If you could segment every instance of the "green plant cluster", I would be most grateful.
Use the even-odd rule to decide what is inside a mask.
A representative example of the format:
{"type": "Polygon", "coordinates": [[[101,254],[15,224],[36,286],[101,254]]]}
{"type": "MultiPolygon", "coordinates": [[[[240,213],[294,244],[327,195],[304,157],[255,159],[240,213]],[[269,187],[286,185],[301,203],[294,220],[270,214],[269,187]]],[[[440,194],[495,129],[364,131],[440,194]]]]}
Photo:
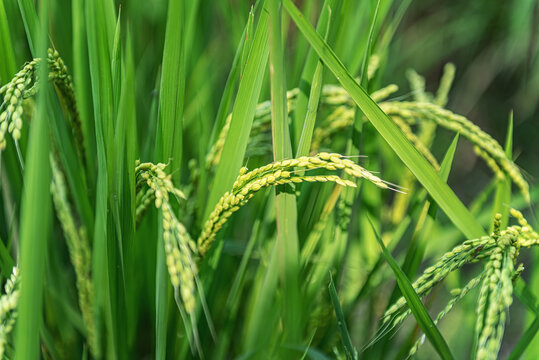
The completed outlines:
{"type": "Polygon", "coordinates": [[[20,0],[17,5],[0,0],[0,281],[0,359],[268,358],[293,359],[477,358],[482,359],[533,357],[538,354],[539,308],[535,292],[539,271],[531,259],[539,242],[532,210],[539,196],[512,154],[523,150],[512,138],[519,128],[508,108],[509,120],[504,144],[450,103],[459,74],[452,62],[445,65],[436,91],[428,92],[429,81],[413,70],[398,69],[408,79],[410,92],[402,94],[388,69],[398,63],[393,55],[410,2],[329,0],[298,3],[288,0],[259,0],[252,6],[223,1],[209,8],[200,1],[158,1],[152,9],[142,2],[128,2],[120,8],[113,0],[60,2],[20,0]],[[464,205],[451,184],[462,172],[460,138],[466,139],[491,171],[472,202],[464,205]],[[214,63],[219,54],[226,60],[214,63]]]}

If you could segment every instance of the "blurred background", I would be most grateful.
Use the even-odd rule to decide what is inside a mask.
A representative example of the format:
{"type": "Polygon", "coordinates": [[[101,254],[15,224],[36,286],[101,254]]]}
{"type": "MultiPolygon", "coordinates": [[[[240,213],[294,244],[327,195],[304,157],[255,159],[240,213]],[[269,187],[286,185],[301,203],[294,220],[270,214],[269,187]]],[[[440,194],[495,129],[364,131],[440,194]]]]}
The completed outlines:
{"type": "MultiPolygon", "coordinates": [[[[427,88],[434,90],[445,63],[453,62],[457,69],[455,82],[449,97],[448,109],[467,117],[501,143],[505,137],[509,112],[514,110],[514,154],[517,164],[529,175],[527,179],[532,185],[539,175],[539,146],[537,140],[539,133],[539,3],[534,0],[508,1],[412,1],[391,46],[386,76],[401,85],[406,83],[403,70],[413,68],[427,78],[427,88]]],[[[457,176],[452,176],[451,183],[463,200],[469,199],[483,186],[490,172],[469,150],[461,147],[455,162],[457,176]]]]}

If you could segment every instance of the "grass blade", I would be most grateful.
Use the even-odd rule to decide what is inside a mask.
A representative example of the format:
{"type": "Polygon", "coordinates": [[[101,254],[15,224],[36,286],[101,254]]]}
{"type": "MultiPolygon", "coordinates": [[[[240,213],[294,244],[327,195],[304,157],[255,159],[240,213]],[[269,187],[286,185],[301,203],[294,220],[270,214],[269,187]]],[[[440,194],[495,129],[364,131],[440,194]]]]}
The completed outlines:
{"type": "Polygon", "coordinates": [[[28,43],[31,53],[35,55],[38,54],[36,46],[38,35],[37,31],[39,26],[36,12],[33,1],[29,0],[19,0],[18,2],[24,25],[26,32],[28,43]]]}
{"type": "MultiPolygon", "coordinates": [[[[49,188],[50,184],[50,171],[48,157],[50,145],[50,139],[47,112],[48,99],[51,95],[51,87],[46,80],[41,83],[33,118],[26,158],[26,166],[24,180],[25,184],[23,192],[20,228],[21,255],[20,272],[25,281],[21,285],[18,310],[19,314],[16,331],[15,348],[15,359],[37,359],[40,353],[39,338],[41,324],[43,319],[42,308],[44,273],[47,257],[47,242],[49,231],[49,227],[51,203],[49,188]]],[[[40,3],[40,32],[36,36],[38,54],[46,59],[48,44],[48,18],[49,4],[47,0],[40,3]]],[[[48,79],[48,67],[41,66],[38,71],[41,79],[48,79]]]]}
{"type": "MultiPolygon", "coordinates": [[[[156,156],[159,161],[166,163],[171,160],[173,176],[179,182],[182,152],[183,105],[185,96],[185,38],[184,34],[185,18],[185,4],[181,1],[171,1],[168,8],[164,47],[163,51],[161,79],[159,101],[156,156]]],[[[170,280],[167,274],[161,218],[159,221],[159,234],[157,243],[156,278],[156,355],[156,359],[165,359],[167,352],[167,328],[169,288],[170,280]]]]}
{"type": "MultiPolygon", "coordinates": [[[[297,229],[297,210],[295,194],[288,187],[283,185],[276,188],[277,245],[279,248],[281,281],[283,282],[284,302],[284,341],[295,343],[300,340],[302,312],[299,290],[299,245],[297,229]]],[[[284,64],[284,55],[282,41],[281,10],[280,1],[273,0],[266,3],[265,10],[269,11],[270,53],[271,102],[273,153],[274,161],[292,158],[292,148],[289,134],[285,75],[284,64]]]]}
{"type": "MultiPolygon", "coordinates": [[[[107,19],[103,3],[87,1],[85,5],[85,12],[87,23],[87,36],[90,76],[91,80],[93,101],[97,160],[97,172],[94,235],[93,248],[93,263],[92,270],[95,294],[95,301],[94,301],[97,349],[106,349],[105,344],[114,344],[116,339],[113,331],[114,327],[110,299],[110,288],[109,269],[113,261],[109,253],[109,245],[116,246],[114,239],[109,239],[110,235],[108,227],[109,172],[108,153],[112,142],[110,138],[113,118],[113,114],[111,65],[109,49],[110,38],[112,34],[107,33],[107,19]],[[106,327],[108,342],[106,340],[104,332],[106,327]]],[[[108,348],[107,356],[113,356],[115,348],[108,348]]]]}
{"type": "MultiPolygon", "coordinates": [[[[293,132],[294,146],[297,146],[296,153],[308,154],[304,153],[308,138],[304,138],[302,143],[302,138],[306,130],[310,127],[310,123],[306,121],[307,114],[317,108],[318,101],[312,102],[317,98],[312,96],[318,93],[314,85],[321,86],[322,84],[323,67],[322,63],[314,50],[310,49],[302,71],[293,119],[293,132]],[[299,148],[301,144],[303,149],[299,148]]],[[[342,2],[339,0],[325,0],[317,25],[317,31],[320,35],[324,35],[326,40],[329,42],[333,39],[338,23],[342,2]]],[[[307,145],[310,146],[310,140],[307,145]]]]}
{"type": "Polygon", "coordinates": [[[533,321],[526,330],[509,356],[507,360],[512,360],[521,359],[524,353],[528,347],[532,342],[532,341],[539,331],[539,313],[536,313],[535,319],[533,321]]]}
{"type": "Polygon", "coordinates": [[[337,320],[337,322],[341,336],[341,340],[345,349],[347,359],[351,359],[355,360],[358,359],[358,353],[353,345],[347,328],[345,319],[340,303],[332,276],[330,272],[329,292],[335,313],[337,320]]]}
{"type": "MultiPolygon", "coordinates": [[[[509,214],[509,207],[511,199],[511,178],[505,175],[504,179],[498,179],[496,188],[492,218],[498,213],[502,214],[501,224],[501,228],[505,228],[508,222],[509,214]]],[[[513,124],[513,112],[511,111],[508,122],[508,126],[506,135],[505,152],[508,159],[512,159],[513,124]]],[[[490,231],[492,232],[494,228],[494,222],[491,222],[490,231]]]]}
{"type": "Polygon", "coordinates": [[[6,13],[3,2],[3,0],[0,0],[0,53],[4,55],[2,55],[2,60],[0,63],[0,86],[8,82],[15,73],[16,69],[16,65],[15,60],[13,49],[11,42],[10,33],[6,13]]]}
{"type": "Polygon", "coordinates": [[[266,11],[262,11],[255,33],[251,50],[240,83],[233,109],[230,128],[223,149],[221,159],[219,163],[206,207],[204,219],[206,219],[222,195],[231,187],[242,164],[248,141],[257,102],[259,97],[266,68],[269,50],[268,41],[268,16],[266,11]]]}

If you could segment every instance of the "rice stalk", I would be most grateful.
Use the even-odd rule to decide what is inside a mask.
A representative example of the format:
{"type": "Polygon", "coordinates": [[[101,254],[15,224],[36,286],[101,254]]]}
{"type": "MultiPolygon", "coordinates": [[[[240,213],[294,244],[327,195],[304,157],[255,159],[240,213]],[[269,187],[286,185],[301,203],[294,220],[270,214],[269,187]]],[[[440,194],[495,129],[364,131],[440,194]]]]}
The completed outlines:
{"type": "Polygon", "coordinates": [[[16,310],[18,301],[20,284],[18,267],[14,267],[11,275],[7,280],[4,287],[4,294],[0,298],[0,358],[3,359],[5,355],[6,347],[10,343],[9,336],[15,324],[17,316],[17,310],[16,310]]]}
{"type": "Polygon", "coordinates": [[[161,211],[162,217],[163,237],[167,267],[173,287],[179,294],[186,313],[193,314],[196,304],[195,293],[197,268],[192,256],[197,253],[196,246],[185,227],[177,218],[170,203],[170,195],[183,199],[183,193],[174,186],[171,181],[172,175],[168,175],[164,172],[166,165],[162,163],[155,164],[137,162],[135,171],[136,177],[137,201],[136,213],[137,219],[141,217],[148,205],[153,202],[156,208],[161,211]]]}
{"type": "MultiPolygon", "coordinates": [[[[390,116],[420,153],[437,169],[439,165],[429,148],[437,125],[460,134],[472,143],[477,154],[482,157],[497,177],[508,176],[519,188],[525,199],[529,201],[529,187],[516,164],[508,158],[500,144],[488,134],[465,117],[443,108],[447,102],[447,95],[454,79],[455,69],[454,65],[447,63],[436,96],[425,92],[424,79],[413,71],[407,72],[416,101],[390,101],[380,102],[398,89],[395,85],[390,85],[375,92],[371,96],[379,105],[386,114],[390,116]],[[419,123],[421,126],[419,135],[414,134],[410,126],[419,123]]],[[[335,85],[325,85],[322,90],[320,104],[331,109],[326,119],[314,131],[311,149],[317,151],[336,134],[352,124],[355,112],[355,105],[350,97],[343,88],[335,85]]],[[[270,112],[270,102],[266,101],[257,106],[251,137],[260,140],[257,136],[261,131],[269,130],[270,112]]],[[[222,149],[229,126],[230,120],[228,117],[217,141],[210,150],[206,159],[206,166],[210,168],[219,162],[222,149]]],[[[294,89],[287,92],[289,113],[293,111],[298,89],[294,89]]]]}
{"type": "MultiPolygon", "coordinates": [[[[328,105],[333,107],[346,106],[349,110],[354,111],[356,105],[353,101],[342,87],[328,84],[323,86],[320,101],[320,105],[328,105]]],[[[230,127],[231,117],[232,114],[229,114],[221,131],[218,138],[209,151],[206,157],[206,167],[209,168],[216,166],[220,159],[225,140],[230,127]]],[[[271,104],[269,100],[257,105],[251,133],[251,139],[263,130],[269,130],[269,125],[271,113],[271,104]]],[[[372,93],[371,96],[375,101],[380,101],[388,97],[399,89],[396,85],[391,84],[372,93]]],[[[289,116],[295,110],[296,98],[300,89],[296,88],[291,90],[287,91],[287,108],[289,116]]],[[[369,67],[369,78],[374,75],[379,65],[379,57],[371,55],[369,67]]],[[[318,147],[311,146],[314,150],[318,149],[318,147]]]]}
{"type": "Polygon", "coordinates": [[[448,94],[451,88],[452,84],[454,80],[456,70],[455,65],[451,63],[447,63],[444,67],[443,74],[435,97],[433,103],[441,107],[446,107],[448,100],[448,94]]]}
{"type": "MultiPolygon", "coordinates": [[[[492,250],[495,246],[495,242],[489,235],[478,239],[467,240],[442,256],[438,262],[424,270],[423,274],[412,284],[415,291],[421,297],[425,296],[437,285],[441,282],[452,272],[471,262],[476,261],[489,255],[492,250]]],[[[400,324],[411,312],[407,307],[406,300],[402,296],[390,307],[386,311],[382,318],[382,327],[389,330],[400,324]]]]}
{"type": "Polygon", "coordinates": [[[51,173],[52,171],[51,192],[53,201],[57,216],[63,231],[66,241],[71,261],[75,271],[76,283],[78,294],[79,305],[87,332],[88,342],[90,346],[90,350],[93,355],[97,354],[97,344],[95,333],[93,302],[94,294],[91,273],[91,266],[92,262],[90,245],[85,228],[77,225],[73,213],[71,206],[68,200],[67,188],[64,177],[54,156],[50,155],[51,173]]]}
{"type": "MultiPolygon", "coordinates": [[[[20,139],[23,123],[23,118],[24,100],[32,97],[36,95],[39,89],[39,83],[38,68],[41,63],[41,59],[37,58],[29,62],[14,76],[12,80],[0,89],[0,96],[2,96],[2,102],[0,105],[0,152],[6,147],[6,132],[10,133],[16,143],[20,139]]],[[[80,158],[85,160],[86,156],[83,144],[83,138],[81,122],[76,103],[73,83],[66,66],[56,50],[48,49],[48,53],[47,64],[49,68],[48,79],[54,84],[60,95],[59,99],[66,109],[69,115],[70,127],[73,133],[75,140],[75,146],[80,158]]]]}
{"type": "MultiPolygon", "coordinates": [[[[451,294],[454,296],[449,301],[445,307],[441,310],[433,321],[436,326],[441,319],[451,311],[456,303],[459,301],[478,285],[479,285],[484,278],[486,273],[483,273],[469,281],[463,288],[459,288],[451,290],[451,294]]],[[[414,344],[410,350],[408,357],[414,356],[418,349],[423,344],[425,339],[424,333],[414,344]]]]}
{"type": "MultiPolygon", "coordinates": [[[[533,230],[518,210],[511,209],[511,215],[518,221],[519,225],[508,226],[505,230],[500,231],[501,214],[497,214],[495,221],[495,229],[490,235],[464,242],[442,256],[438,262],[424,270],[423,274],[412,284],[414,289],[421,298],[425,296],[450,273],[469,263],[487,259],[484,272],[481,276],[482,284],[478,302],[477,311],[478,316],[476,324],[477,340],[477,356],[483,359],[495,358],[501,341],[505,319],[505,309],[512,303],[512,282],[519,276],[523,269],[519,267],[515,270],[514,266],[518,252],[521,247],[529,248],[539,244],[539,234],[533,230]]],[[[391,306],[387,309],[382,318],[382,324],[377,333],[375,340],[386,334],[404,321],[411,313],[407,306],[405,299],[401,297],[391,306]]],[[[442,318],[452,307],[451,302],[456,302],[463,296],[462,292],[458,292],[457,297],[450,301],[444,310],[440,313],[442,318]]],[[[478,285],[472,282],[473,287],[478,285]]]]}
{"type": "Polygon", "coordinates": [[[432,96],[425,91],[425,78],[417,73],[414,69],[410,69],[406,71],[406,76],[408,80],[415,100],[419,102],[432,102],[432,96]]]}
{"type": "Polygon", "coordinates": [[[480,156],[484,153],[490,157],[486,159],[487,165],[491,165],[493,160],[498,167],[492,170],[499,173],[498,168],[516,184],[520,189],[526,200],[530,201],[529,191],[529,187],[517,166],[506,155],[502,147],[498,142],[476,125],[463,116],[456,114],[437,105],[429,103],[415,102],[386,102],[379,105],[390,117],[399,116],[405,119],[411,119],[422,120],[436,123],[437,125],[460,134],[470,141],[474,145],[481,150],[480,156]]]}
{"type": "Polygon", "coordinates": [[[355,163],[339,154],[320,153],[315,156],[290,159],[271,163],[248,172],[246,167],[242,168],[231,190],[223,195],[205,223],[203,230],[197,241],[200,255],[203,256],[209,249],[219,231],[231,215],[238,210],[250,200],[256,192],[263,188],[277,185],[307,182],[334,182],[342,186],[356,187],[355,183],[335,175],[317,175],[313,176],[296,174],[296,172],[315,169],[323,169],[331,171],[342,170],[347,174],[356,178],[364,178],[382,189],[388,189],[399,191],[389,183],[379,178],[355,163]]]}
{"type": "Polygon", "coordinates": [[[476,359],[481,360],[492,359],[496,359],[501,343],[503,335],[506,317],[506,309],[511,305],[513,290],[512,281],[514,269],[514,265],[518,251],[518,232],[514,231],[507,231],[502,235],[499,230],[502,215],[498,213],[495,220],[495,225],[494,236],[497,242],[497,245],[485,266],[485,270],[486,276],[482,283],[476,311],[477,315],[476,324],[476,359]]]}

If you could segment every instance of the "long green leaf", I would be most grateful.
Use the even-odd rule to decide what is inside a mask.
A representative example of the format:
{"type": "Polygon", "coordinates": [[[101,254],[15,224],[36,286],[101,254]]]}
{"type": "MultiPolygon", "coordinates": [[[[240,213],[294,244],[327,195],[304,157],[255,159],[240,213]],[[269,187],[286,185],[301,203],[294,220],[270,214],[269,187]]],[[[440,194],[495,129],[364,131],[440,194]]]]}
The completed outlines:
{"type": "MultiPolygon", "coordinates": [[[[50,184],[50,172],[48,156],[50,145],[50,139],[47,115],[47,104],[52,90],[46,79],[48,78],[48,66],[41,66],[39,70],[40,79],[45,79],[41,84],[34,113],[27,152],[23,195],[21,208],[20,239],[21,245],[20,268],[20,275],[24,280],[21,285],[18,309],[19,316],[16,330],[15,349],[15,359],[37,359],[40,352],[39,335],[43,318],[42,307],[44,271],[47,258],[47,241],[49,232],[51,203],[49,190],[50,184]]],[[[43,58],[47,58],[48,38],[48,27],[49,5],[47,0],[40,3],[40,31],[35,38],[37,42],[37,53],[43,58]]]]}
{"type": "Polygon", "coordinates": [[[256,30],[252,47],[240,83],[233,109],[230,128],[222,151],[222,155],[214,179],[206,209],[204,219],[208,216],[219,199],[232,185],[242,164],[256,107],[260,93],[267,63],[269,50],[268,41],[268,13],[262,10],[256,30]]]}
{"type": "Polygon", "coordinates": [[[457,227],[469,238],[477,238],[485,234],[484,230],[474,219],[467,209],[448,186],[448,185],[441,181],[434,170],[422,156],[410,143],[405,137],[400,130],[357,83],[331,49],[316,32],[290,0],[283,0],[283,4],[298,27],[327,66],[373,125],[403,162],[411,171],[457,227]]]}
{"type": "MultiPolygon", "coordinates": [[[[297,228],[297,211],[296,200],[294,192],[288,190],[289,185],[276,187],[276,196],[277,244],[279,248],[279,257],[281,281],[283,282],[284,320],[285,331],[283,340],[292,343],[299,341],[301,336],[302,310],[299,288],[299,244],[297,228]]],[[[273,0],[266,3],[265,10],[269,12],[270,48],[271,104],[272,126],[273,157],[275,161],[292,158],[292,149],[288,124],[288,119],[286,89],[286,77],[284,65],[284,54],[282,42],[281,10],[280,1],[273,0]]]]}
{"type": "Polygon", "coordinates": [[[525,351],[532,342],[535,337],[539,331],[539,313],[536,313],[535,319],[533,321],[526,330],[509,356],[507,360],[512,360],[521,359],[525,351]]]}
{"type": "Polygon", "coordinates": [[[38,21],[37,14],[34,5],[33,1],[29,0],[19,0],[18,2],[24,25],[26,32],[29,47],[32,54],[37,55],[36,41],[37,42],[38,35],[37,31],[39,26],[38,21]]]}
{"type": "MultiPolygon", "coordinates": [[[[501,224],[501,228],[505,228],[507,226],[509,215],[509,206],[511,198],[511,178],[505,175],[504,179],[497,179],[497,183],[495,197],[493,207],[493,220],[497,213],[502,214],[501,224]]],[[[513,126],[513,112],[511,111],[508,122],[508,126],[506,134],[505,152],[508,159],[512,159],[513,126]]],[[[494,228],[494,221],[492,221],[489,231],[492,232],[494,228]]]]}
{"type": "MultiPolygon", "coordinates": [[[[107,32],[107,19],[103,2],[97,2],[87,1],[85,8],[90,75],[92,88],[97,156],[97,174],[96,191],[92,273],[94,284],[94,312],[96,327],[96,338],[98,342],[98,349],[105,349],[105,340],[114,346],[116,339],[114,328],[110,298],[110,286],[109,269],[114,262],[109,250],[110,241],[116,246],[108,229],[109,170],[109,166],[107,154],[112,141],[108,138],[111,134],[112,121],[114,120],[110,53],[108,44],[112,35],[107,32]],[[108,333],[106,339],[104,333],[105,327],[108,333]]],[[[107,356],[116,356],[114,348],[108,347],[107,356]]]]}
{"type": "Polygon", "coordinates": [[[91,99],[91,90],[88,59],[88,47],[86,34],[85,15],[83,0],[73,0],[72,5],[72,30],[73,52],[73,83],[75,90],[75,95],[81,123],[82,131],[84,139],[84,147],[86,155],[86,173],[90,191],[94,195],[96,176],[95,172],[96,164],[96,156],[95,127],[93,117],[91,99]]]}
{"type": "MultiPolygon", "coordinates": [[[[311,124],[305,120],[308,113],[316,110],[318,102],[314,101],[317,90],[314,86],[321,87],[322,85],[323,67],[322,63],[314,50],[310,49],[301,75],[300,83],[298,87],[299,91],[296,100],[295,108],[292,123],[294,146],[297,146],[296,153],[303,153],[304,149],[300,149],[301,140],[303,140],[303,147],[305,147],[308,139],[303,135],[311,124]]],[[[317,32],[321,35],[325,36],[326,41],[331,42],[334,36],[340,16],[342,1],[338,0],[325,0],[317,24],[317,32]]],[[[310,140],[307,145],[310,146],[310,140]]]]}
{"type": "Polygon", "coordinates": [[[2,60],[0,63],[0,86],[8,82],[14,74],[16,70],[16,66],[14,52],[11,41],[7,18],[5,9],[3,4],[4,0],[0,0],[0,52],[2,55],[2,60]]]}
{"type": "MultiPolygon", "coordinates": [[[[182,136],[183,112],[185,85],[185,42],[184,29],[186,17],[184,1],[170,1],[168,7],[166,28],[162,62],[162,68],[159,101],[156,156],[160,162],[168,163],[170,159],[172,165],[171,170],[175,179],[179,181],[182,152],[182,136]]],[[[156,359],[166,359],[167,349],[167,331],[168,301],[170,282],[167,275],[161,224],[159,220],[159,235],[157,244],[156,283],[156,359]]]]}
{"type": "Polygon", "coordinates": [[[358,359],[358,352],[354,347],[351,340],[349,332],[347,328],[343,311],[341,307],[336,288],[331,273],[330,274],[330,282],[328,287],[329,289],[330,296],[333,306],[337,320],[337,322],[341,336],[341,340],[345,349],[345,352],[347,359],[355,360],[358,359]]]}

